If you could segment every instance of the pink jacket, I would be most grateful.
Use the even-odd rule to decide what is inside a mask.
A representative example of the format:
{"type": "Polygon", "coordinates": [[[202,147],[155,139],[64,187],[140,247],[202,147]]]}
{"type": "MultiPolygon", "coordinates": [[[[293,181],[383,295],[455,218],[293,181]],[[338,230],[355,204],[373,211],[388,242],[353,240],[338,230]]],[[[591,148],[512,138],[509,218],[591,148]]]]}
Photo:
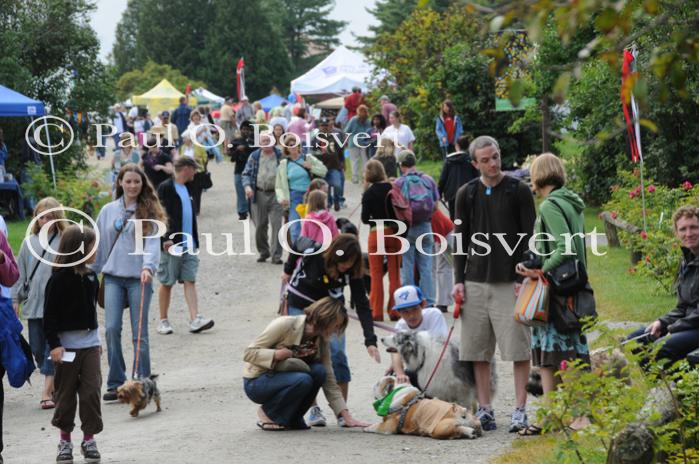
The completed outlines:
{"type": "Polygon", "coordinates": [[[4,234],[0,233],[0,250],[5,254],[3,264],[0,264],[0,284],[10,288],[19,278],[19,270],[15,258],[8,242],[4,234]]]}
{"type": "MultiPolygon", "coordinates": [[[[327,210],[323,210],[310,213],[307,214],[304,219],[311,219],[319,222],[325,225],[329,230],[331,234],[331,238],[333,238],[339,234],[339,232],[336,225],[334,216],[327,210]]],[[[318,224],[308,221],[304,221],[301,230],[301,235],[309,238],[318,243],[323,243],[323,229],[318,224]]]]}

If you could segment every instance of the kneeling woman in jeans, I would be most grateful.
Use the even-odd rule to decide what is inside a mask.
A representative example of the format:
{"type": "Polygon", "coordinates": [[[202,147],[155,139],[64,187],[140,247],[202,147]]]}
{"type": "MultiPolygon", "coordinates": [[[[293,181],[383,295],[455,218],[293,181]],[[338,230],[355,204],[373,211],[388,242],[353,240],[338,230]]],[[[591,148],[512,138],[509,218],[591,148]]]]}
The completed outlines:
{"type": "Polygon", "coordinates": [[[348,315],[341,301],[326,296],[305,309],[303,315],[277,317],[244,351],[244,390],[252,401],[259,404],[257,426],[266,431],[276,431],[292,429],[301,430],[310,428],[302,418],[313,403],[321,386],[336,415],[343,417],[346,427],[364,427],[370,425],[356,420],[350,415],[334,376],[330,358],[329,340],[332,335],[343,333],[348,323],[348,315]]]}

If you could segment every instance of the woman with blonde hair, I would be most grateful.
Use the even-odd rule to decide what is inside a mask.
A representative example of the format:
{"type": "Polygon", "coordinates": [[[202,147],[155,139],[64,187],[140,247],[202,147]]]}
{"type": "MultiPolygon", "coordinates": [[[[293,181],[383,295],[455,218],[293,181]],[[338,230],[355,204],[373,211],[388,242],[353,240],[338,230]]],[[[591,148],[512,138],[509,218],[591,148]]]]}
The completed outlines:
{"type": "Polygon", "coordinates": [[[331,297],[324,297],[304,309],[299,315],[277,317],[265,329],[245,350],[243,380],[245,393],[252,401],[261,405],[257,412],[259,420],[256,425],[265,431],[306,430],[310,428],[302,417],[311,407],[321,386],[336,416],[342,419],[346,427],[363,427],[369,425],[352,418],[332,369],[330,341],[331,337],[343,334],[348,324],[348,314],[341,301],[331,297]]]}
{"type": "MultiPolygon", "coordinates": [[[[301,142],[292,134],[286,134],[283,138],[283,152],[284,158],[280,161],[277,171],[275,186],[276,198],[283,208],[289,211],[288,222],[301,219],[296,207],[304,202],[304,196],[308,189],[313,176],[324,177],[328,171],[323,162],[310,154],[302,155],[301,142]]],[[[301,222],[296,222],[290,226],[291,246],[300,235],[301,227],[301,222]]]]}
{"type": "MultiPolygon", "coordinates": [[[[388,264],[389,288],[389,296],[387,310],[391,320],[398,320],[401,316],[392,309],[394,305],[393,294],[401,286],[400,277],[401,256],[397,253],[401,250],[401,242],[395,235],[397,230],[395,220],[396,216],[388,194],[391,190],[392,186],[388,180],[382,164],[374,159],[367,162],[365,167],[364,178],[366,189],[362,197],[362,205],[361,218],[363,223],[370,225],[370,229],[368,241],[369,267],[371,278],[371,287],[369,297],[373,319],[377,321],[384,321],[384,288],[383,284],[384,268],[384,257],[388,264]],[[383,244],[379,244],[379,232],[380,228],[384,232],[383,244]],[[386,254],[377,254],[380,249],[386,250],[386,254]],[[375,221],[388,221],[384,226],[375,221]]],[[[394,157],[391,151],[388,156],[394,157]]]]}
{"type": "Polygon", "coordinates": [[[17,260],[20,276],[10,291],[15,311],[19,316],[21,307],[21,316],[27,319],[29,342],[37,365],[44,378],[44,386],[40,403],[41,409],[51,409],[56,406],[53,399],[55,366],[49,358],[49,348],[43,327],[45,289],[52,272],[52,264],[56,257],[55,251],[60,243],[62,233],[66,226],[64,212],[59,202],[54,197],[46,197],[39,201],[34,209],[31,233],[22,242],[17,260]]]}
{"type": "Polygon", "coordinates": [[[148,314],[152,293],[152,278],[159,265],[161,250],[160,239],[154,235],[156,228],[155,220],[166,224],[167,219],[153,188],[142,169],[133,163],[122,167],[117,178],[116,199],[103,207],[96,220],[100,238],[97,250],[97,256],[92,268],[97,273],[103,272],[104,286],[105,326],[109,371],[105,401],[117,400],[116,389],[126,381],[126,368],[121,345],[122,318],[125,307],[129,307],[134,354],[134,365],[138,336],[140,302],[143,297],[143,313],[141,323],[139,364],[137,374],[140,379],[150,376],[150,363],[148,333],[148,314]],[[137,241],[136,231],[137,225],[142,225],[144,239],[137,241]],[[139,224],[134,220],[143,220],[139,224]]]}
{"type": "MultiPolygon", "coordinates": [[[[534,279],[538,279],[541,271],[545,273],[552,271],[566,261],[576,259],[586,266],[585,241],[582,237],[584,230],[584,220],[583,213],[585,205],[579,196],[565,187],[566,181],[565,169],[561,160],[551,153],[545,153],[534,159],[530,169],[531,180],[536,194],[543,199],[539,207],[539,215],[535,224],[535,233],[548,233],[554,238],[549,241],[536,241],[537,249],[541,257],[541,263],[519,263],[516,268],[517,274],[534,279]],[[566,252],[566,237],[572,236],[572,254],[566,252]]],[[[539,327],[533,327],[531,340],[533,365],[539,367],[544,394],[550,393],[561,380],[554,375],[559,369],[562,361],[580,360],[589,364],[589,351],[585,335],[579,330],[562,333],[557,330],[551,317],[546,325],[539,327]]],[[[518,432],[522,435],[539,435],[542,430],[541,426],[533,424],[518,432]]]]}

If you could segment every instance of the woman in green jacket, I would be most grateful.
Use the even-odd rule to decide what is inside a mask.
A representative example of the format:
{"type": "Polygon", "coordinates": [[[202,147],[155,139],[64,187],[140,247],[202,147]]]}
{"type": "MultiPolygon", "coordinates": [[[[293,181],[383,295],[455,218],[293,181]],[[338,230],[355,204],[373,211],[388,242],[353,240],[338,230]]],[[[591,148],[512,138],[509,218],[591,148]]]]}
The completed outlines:
{"type": "MultiPolygon", "coordinates": [[[[542,260],[541,270],[545,273],[551,271],[567,260],[577,259],[586,265],[585,244],[582,236],[584,225],[583,212],[585,205],[579,196],[565,187],[566,175],[564,167],[560,159],[551,153],[546,153],[537,157],[532,164],[530,172],[532,184],[537,195],[543,199],[539,207],[539,215],[535,224],[535,233],[550,233],[554,239],[546,242],[537,240],[537,250],[542,260]],[[566,234],[573,236],[571,250],[566,254],[566,234]]],[[[550,320],[545,326],[532,327],[532,364],[540,368],[541,381],[544,394],[552,391],[561,380],[554,375],[560,368],[561,362],[579,359],[589,364],[589,351],[585,335],[578,331],[559,333],[550,320]]],[[[520,263],[516,269],[518,274],[534,279],[538,278],[538,273],[520,263]]],[[[535,424],[522,431],[521,435],[535,435],[541,433],[541,428],[535,424]]]]}
{"type": "MultiPolygon", "coordinates": [[[[301,142],[294,134],[288,133],[283,136],[282,150],[284,157],[278,165],[275,186],[276,198],[283,208],[289,210],[288,222],[301,219],[296,207],[304,202],[304,198],[313,176],[320,177],[325,177],[327,169],[321,161],[312,155],[302,155],[301,142]]],[[[290,230],[291,243],[288,245],[293,245],[300,234],[301,228],[301,222],[296,222],[291,225],[290,230]]]]}

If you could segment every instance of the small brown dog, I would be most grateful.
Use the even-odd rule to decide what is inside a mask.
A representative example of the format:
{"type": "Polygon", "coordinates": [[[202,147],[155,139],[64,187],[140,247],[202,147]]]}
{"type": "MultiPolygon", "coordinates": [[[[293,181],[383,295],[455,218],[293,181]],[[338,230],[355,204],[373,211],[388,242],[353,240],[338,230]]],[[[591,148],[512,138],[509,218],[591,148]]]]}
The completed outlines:
{"type": "Polygon", "coordinates": [[[364,429],[365,432],[390,435],[399,433],[412,435],[425,436],[437,439],[444,439],[475,438],[482,435],[480,422],[470,411],[456,404],[434,399],[425,399],[420,397],[420,390],[410,385],[397,385],[395,376],[385,376],[374,386],[374,396],[377,401],[375,405],[378,414],[384,417],[382,421],[364,429]]]}
{"type": "Polygon", "coordinates": [[[130,412],[130,416],[137,417],[140,410],[145,409],[152,399],[155,403],[157,408],[156,412],[161,412],[160,399],[160,393],[157,387],[156,381],[157,375],[151,375],[148,379],[130,380],[126,382],[121,386],[117,388],[117,397],[120,402],[130,404],[132,408],[130,412]]]}

